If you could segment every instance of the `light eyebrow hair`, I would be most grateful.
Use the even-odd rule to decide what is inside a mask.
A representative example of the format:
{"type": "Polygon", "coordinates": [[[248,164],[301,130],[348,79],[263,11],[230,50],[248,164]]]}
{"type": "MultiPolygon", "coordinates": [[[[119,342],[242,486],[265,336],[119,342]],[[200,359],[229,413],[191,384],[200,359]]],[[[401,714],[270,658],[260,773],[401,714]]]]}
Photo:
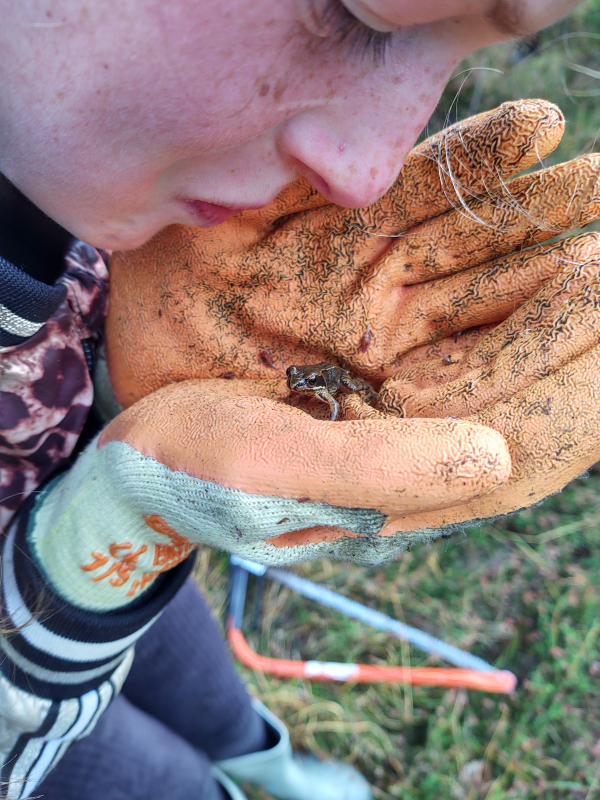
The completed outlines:
{"type": "Polygon", "coordinates": [[[494,0],[489,10],[487,11],[486,16],[495,28],[502,34],[513,36],[522,36],[530,33],[523,24],[523,5],[522,0],[494,0]]]}

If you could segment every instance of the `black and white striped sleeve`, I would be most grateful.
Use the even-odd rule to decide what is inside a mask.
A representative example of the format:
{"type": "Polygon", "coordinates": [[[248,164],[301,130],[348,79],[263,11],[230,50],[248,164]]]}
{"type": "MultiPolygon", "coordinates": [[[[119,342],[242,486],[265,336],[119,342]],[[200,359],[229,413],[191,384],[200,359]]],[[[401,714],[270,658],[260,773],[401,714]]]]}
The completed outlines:
{"type": "Polygon", "coordinates": [[[5,259],[0,255],[0,347],[8,347],[17,345],[34,335],[50,318],[64,301],[67,291],[66,287],[61,284],[50,286],[37,280],[5,259]]]}
{"type": "Polygon", "coordinates": [[[4,628],[14,632],[0,634],[0,760],[2,764],[0,780],[8,799],[27,798],[62,756],[72,742],[90,733],[112,699],[120,690],[132,664],[135,642],[155,621],[190,573],[194,560],[190,558],[160,576],[148,592],[124,608],[106,613],[93,612],[71,605],[55,593],[33,558],[27,542],[27,529],[34,503],[31,497],[24,505],[10,527],[3,544],[0,595],[4,628]]]}

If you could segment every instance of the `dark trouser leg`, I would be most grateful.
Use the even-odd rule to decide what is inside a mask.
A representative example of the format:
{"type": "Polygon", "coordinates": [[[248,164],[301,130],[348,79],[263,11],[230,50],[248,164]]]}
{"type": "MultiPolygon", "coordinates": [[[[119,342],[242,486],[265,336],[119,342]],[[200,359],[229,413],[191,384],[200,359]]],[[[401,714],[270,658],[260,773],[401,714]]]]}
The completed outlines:
{"type": "Polygon", "coordinates": [[[134,664],[122,692],[135,705],[160,721],[214,761],[261,750],[268,746],[268,735],[264,721],[253,709],[246,689],[234,669],[222,635],[204,598],[191,580],[184,585],[157,622],[137,643],[134,664]]]}
{"type": "Polygon", "coordinates": [[[119,696],[114,700],[89,736],[73,744],[59,763],[35,791],[34,796],[49,800],[223,800],[223,794],[210,774],[210,763],[206,757],[162,724],[119,696]]]}

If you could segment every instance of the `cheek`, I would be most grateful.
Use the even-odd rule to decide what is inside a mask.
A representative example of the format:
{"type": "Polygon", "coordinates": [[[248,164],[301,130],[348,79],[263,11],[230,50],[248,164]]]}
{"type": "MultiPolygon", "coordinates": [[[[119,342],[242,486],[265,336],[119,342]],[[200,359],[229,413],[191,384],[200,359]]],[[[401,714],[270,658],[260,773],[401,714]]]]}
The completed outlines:
{"type": "Polygon", "coordinates": [[[436,106],[451,75],[462,59],[473,49],[468,37],[460,35],[461,28],[455,30],[452,22],[422,27],[407,41],[393,64],[393,69],[378,99],[382,118],[387,117],[388,132],[394,130],[394,121],[398,147],[411,147],[423,129],[436,106]]]}
{"type": "Polygon", "coordinates": [[[310,162],[318,152],[321,158],[321,170],[313,160],[313,168],[320,172],[337,158],[349,185],[359,179],[369,186],[370,202],[386,191],[395,179],[408,153],[421,133],[439,100],[450,74],[463,56],[463,52],[450,37],[442,36],[443,32],[431,31],[412,35],[395,47],[390,53],[384,66],[357,80],[353,86],[336,99],[327,113],[333,115],[333,122],[323,131],[315,124],[304,158],[310,162]]]}

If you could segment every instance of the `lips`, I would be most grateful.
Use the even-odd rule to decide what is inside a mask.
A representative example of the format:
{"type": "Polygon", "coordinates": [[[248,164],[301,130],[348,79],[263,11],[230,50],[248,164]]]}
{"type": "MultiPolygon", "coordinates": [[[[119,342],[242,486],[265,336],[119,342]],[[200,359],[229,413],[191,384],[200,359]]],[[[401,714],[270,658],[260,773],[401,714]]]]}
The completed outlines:
{"type": "Polygon", "coordinates": [[[198,200],[190,200],[188,199],[184,201],[188,209],[196,219],[196,223],[204,227],[208,227],[220,224],[230,217],[243,211],[253,208],[258,208],[262,206],[229,207],[198,200]]]}

